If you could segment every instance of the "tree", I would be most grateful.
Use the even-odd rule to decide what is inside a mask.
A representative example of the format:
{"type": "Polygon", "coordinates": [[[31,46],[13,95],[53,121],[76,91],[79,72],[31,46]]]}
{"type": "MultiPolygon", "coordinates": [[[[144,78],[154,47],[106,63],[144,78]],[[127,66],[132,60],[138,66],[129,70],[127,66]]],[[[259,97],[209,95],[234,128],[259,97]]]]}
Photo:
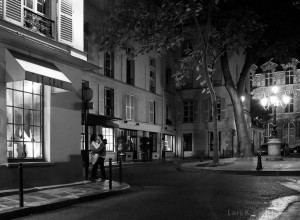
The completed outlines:
{"type": "MultiPolygon", "coordinates": [[[[109,21],[102,24],[98,40],[101,50],[113,49],[116,45],[124,49],[131,42],[136,42],[139,47],[136,51],[136,54],[143,53],[147,53],[154,50],[159,54],[167,53],[171,49],[177,49],[188,36],[197,40],[197,47],[192,50],[187,52],[188,56],[181,60],[180,67],[175,74],[175,78],[179,83],[192,69],[197,72],[200,84],[206,84],[212,104],[214,136],[214,146],[218,146],[217,129],[217,104],[215,92],[211,82],[211,78],[214,73],[214,67],[216,62],[222,57],[223,71],[226,82],[226,86],[233,101],[234,105],[234,110],[238,133],[243,146],[250,150],[250,144],[244,114],[237,90],[231,78],[227,61],[227,52],[248,46],[256,39],[262,29],[262,25],[257,22],[257,16],[249,8],[242,6],[230,8],[232,1],[222,1],[210,0],[200,1],[196,0],[184,1],[179,1],[164,0],[160,1],[126,1],[126,5],[121,5],[110,18],[109,21]]],[[[218,164],[218,153],[217,148],[214,148],[214,162],[218,164]]],[[[240,78],[243,85],[245,78],[240,78]]]]}

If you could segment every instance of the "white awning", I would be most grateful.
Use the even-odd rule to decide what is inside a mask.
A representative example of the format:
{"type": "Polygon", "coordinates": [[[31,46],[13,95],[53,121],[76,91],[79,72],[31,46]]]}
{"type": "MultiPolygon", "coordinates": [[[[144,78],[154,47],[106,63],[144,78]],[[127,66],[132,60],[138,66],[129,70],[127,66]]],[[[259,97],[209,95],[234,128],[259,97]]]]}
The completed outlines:
{"type": "Polygon", "coordinates": [[[6,82],[10,82],[26,80],[54,87],[56,92],[63,91],[72,91],[72,84],[70,80],[56,67],[54,63],[52,63],[32,57],[22,54],[18,52],[6,49],[5,53],[6,69],[6,82]]]}

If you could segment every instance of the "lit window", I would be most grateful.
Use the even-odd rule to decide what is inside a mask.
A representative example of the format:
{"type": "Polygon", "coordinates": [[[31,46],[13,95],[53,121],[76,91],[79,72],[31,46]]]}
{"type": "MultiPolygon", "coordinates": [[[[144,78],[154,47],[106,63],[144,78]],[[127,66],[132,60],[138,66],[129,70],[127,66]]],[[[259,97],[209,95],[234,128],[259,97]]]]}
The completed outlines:
{"type": "Polygon", "coordinates": [[[173,151],[173,136],[171,135],[164,135],[164,147],[165,149],[163,150],[168,151],[173,151]]]}
{"type": "Polygon", "coordinates": [[[43,159],[43,132],[42,134],[43,126],[43,104],[42,106],[43,94],[41,84],[36,83],[29,81],[19,81],[17,82],[7,83],[6,97],[7,113],[7,136],[8,158],[29,159],[43,159]]]}
{"type": "Polygon", "coordinates": [[[113,128],[108,128],[102,127],[102,131],[103,139],[107,139],[107,143],[106,148],[107,151],[114,151],[114,139],[113,128]]]}
{"type": "Polygon", "coordinates": [[[293,112],[293,105],[294,99],[293,94],[288,95],[290,96],[290,101],[285,108],[285,113],[288,113],[293,112]]]}

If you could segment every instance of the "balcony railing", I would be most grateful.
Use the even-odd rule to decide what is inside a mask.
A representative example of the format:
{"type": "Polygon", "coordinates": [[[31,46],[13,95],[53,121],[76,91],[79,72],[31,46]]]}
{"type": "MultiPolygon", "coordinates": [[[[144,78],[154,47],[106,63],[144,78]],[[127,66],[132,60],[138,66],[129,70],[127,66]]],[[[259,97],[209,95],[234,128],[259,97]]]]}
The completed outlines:
{"type": "Polygon", "coordinates": [[[29,30],[44,36],[48,37],[53,38],[52,27],[54,21],[35,13],[25,8],[24,9],[24,27],[29,30]]]}

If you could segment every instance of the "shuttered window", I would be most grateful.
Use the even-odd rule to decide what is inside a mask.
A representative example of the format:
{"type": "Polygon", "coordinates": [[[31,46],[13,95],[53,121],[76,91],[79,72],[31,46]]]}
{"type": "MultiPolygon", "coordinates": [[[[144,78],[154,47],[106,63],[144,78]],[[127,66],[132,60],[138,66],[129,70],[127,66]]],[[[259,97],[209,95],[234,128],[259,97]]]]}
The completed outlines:
{"type": "Polygon", "coordinates": [[[4,14],[5,21],[6,20],[10,22],[18,25],[21,26],[23,25],[23,16],[22,9],[23,11],[22,1],[20,0],[11,0],[9,1],[4,1],[5,5],[4,14]]]}
{"type": "Polygon", "coordinates": [[[72,0],[59,0],[59,8],[58,6],[59,12],[59,26],[58,30],[59,36],[59,41],[67,44],[72,45],[73,41],[73,30],[72,17],[73,13],[72,4],[72,0]]]}
{"type": "Polygon", "coordinates": [[[135,114],[134,109],[135,111],[134,106],[134,96],[132,95],[128,95],[127,93],[126,98],[126,119],[129,120],[134,120],[135,114]]]}
{"type": "Polygon", "coordinates": [[[3,0],[0,0],[0,18],[3,18],[3,0]]]}
{"type": "Polygon", "coordinates": [[[150,100],[149,103],[149,122],[154,124],[155,122],[155,101],[150,100]]]}

